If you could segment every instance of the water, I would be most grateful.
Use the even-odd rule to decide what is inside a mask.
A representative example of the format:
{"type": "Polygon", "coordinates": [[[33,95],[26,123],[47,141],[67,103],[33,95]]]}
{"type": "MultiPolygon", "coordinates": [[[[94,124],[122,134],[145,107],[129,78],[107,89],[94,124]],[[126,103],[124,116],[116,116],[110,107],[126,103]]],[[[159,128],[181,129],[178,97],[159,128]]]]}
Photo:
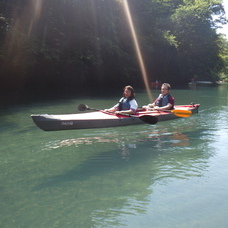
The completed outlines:
{"type": "MultiPolygon", "coordinates": [[[[172,93],[175,98],[176,104],[188,104],[192,101],[201,105],[199,114],[186,118],[163,122],[152,125],[145,124],[125,127],[51,132],[44,132],[35,126],[30,117],[31,113],[46,113],[53,114],[77,112],[76,107],[81,103],[85,103],[91,107],[98,108],[108,108],[117,101],[119,97],[102,99],[94,98],[93,100],[85,98],[64,101],[41,103],[28,106],[20,106],[2,111],[0,118],[1,155],[0,166],[0,227],[9,228],[73,227],[80,228],[110,228],[187,227],[218,227],[223,228],[227,227],[226,219],[228,212],[228,184],[227,180],[228,172],[228,139],[228,89],[225,85],[217,88],[198,88],[191,90],[173,90],[172,93]]],[[[137,93],[138,103],[142,105],[148,103],[146,94],[142,91],[137,93]]],[[[153,91],[153,95],[157,95],[159,91],[153,91]]]]}

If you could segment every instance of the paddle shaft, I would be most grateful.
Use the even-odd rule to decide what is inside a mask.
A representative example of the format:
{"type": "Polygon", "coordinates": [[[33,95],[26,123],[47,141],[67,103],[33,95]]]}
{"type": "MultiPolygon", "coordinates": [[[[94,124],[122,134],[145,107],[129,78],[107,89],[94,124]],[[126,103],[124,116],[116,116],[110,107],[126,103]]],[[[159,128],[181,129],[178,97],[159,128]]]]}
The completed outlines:
{"type": "MultiPolygon", "coordinates": [[[[120,115],[130,117],[138,118],[144,122],[150,124],[156,124],[158,122],[158,118],[156,116],[146,115],[136,116],[129,114],[124,113],[120,113],[116,115],[120,115]]],[[[88,108],[88,110],[101,111],[105,113],[114,114],[116,113],[100,110],[92,108],[88,108]]]]}
{"type": "Polygon", "coordinates": [[[152,112],[168,112],[173,114],[179,117],[190,117],[192,115],[192,111],[188,110],[181,110],[177,109],[171,110],[161,110],[151,109],[152,112]]]}
{"type": "MultiPolygon", "coordinates": [[[[124,113],[120,113],[116,115],[121,115],[131,117],[138,118],[144,122],[150,124],[156,124],[158,122],[158,118],[156,116],[146,115],[136,116],[129,114],[124,113]]],[[[105,113],[114,114],[116,113],[101,110],[93,108],[91,108],[84,104],[80,104],[82,105],[79,105],[78,110],[83,111],[87,110],[100,111],[104,112],[105,113]]]]}
{"type": "MultiPolygon", "coordinates": [[[[116,114],[114,112],[106,111],[93,108],[89,108],[88,106],[87,110],[100,111],[105,113],[114,114],[116,114]]],[[[116,115],[122,115],[130,117],[136,117],[137,119],[137,117],[130,114],[124,113],[120,113],[116,115]]]]}

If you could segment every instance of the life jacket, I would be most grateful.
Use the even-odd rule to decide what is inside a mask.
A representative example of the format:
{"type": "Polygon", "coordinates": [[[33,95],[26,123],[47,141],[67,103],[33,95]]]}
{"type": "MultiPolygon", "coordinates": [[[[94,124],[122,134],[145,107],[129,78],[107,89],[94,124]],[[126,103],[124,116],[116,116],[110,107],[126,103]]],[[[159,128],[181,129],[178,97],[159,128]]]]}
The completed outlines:
{"type": "Polygon", "coordinates": [[[155,104],[157,106],[161,107],[165,106],[169,103],[171,96],[172,95],[168,94],[164,96],[161,94],[160,94],[155,104]]]}
{"type": "Polygon", "coordinates": [[[127,110],[131,109],[130,108],[130,103],[129,103],[132,98],[128,98],[122,97],[119,102],[118,107],[118,111],[127,110]]]}

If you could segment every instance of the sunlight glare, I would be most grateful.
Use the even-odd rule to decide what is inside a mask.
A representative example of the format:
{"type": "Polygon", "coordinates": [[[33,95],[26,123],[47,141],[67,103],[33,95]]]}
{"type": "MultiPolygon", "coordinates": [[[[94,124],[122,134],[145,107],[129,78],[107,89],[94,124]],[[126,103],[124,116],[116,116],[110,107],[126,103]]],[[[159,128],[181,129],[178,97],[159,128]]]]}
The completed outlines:
{"type": "Polygon", "coordinates": [[[39,20],[41,13],[43,0],[34,0],[32,1],[31,12],[35,12],[33,13],[33,17],[30,23],[30,25],[28,31],[28,37],[30,37],[31,32],[33,28],[34,23],[35,23],[39,20]]]}
{"type": "Polygon", "coordinates": [[[128,3],[128,0],[123,0],[124,8],[125,12],[129,25],[131,31],[134,44],[136,50],[137,56],[139,63],[141,71],[146,88],[149,99],[149,101],[153,102],[152,101],[152,96],[148,80],[148,76],[147,75],[145,66],[142,55],[138,40],[137,36],[133,22],[131,14],[128,3]]]}
{"type": "MultiPolygon", "coordinates": [[[[14,65],[14,67],[17,67],[22,70],[26,71],[28,64],[28,59],[32,57],[28,55],[28,52],[24,52],[23,49],[25,47],[29,44],[29,40],[33,31],[36,29],[37,24],[40,19],[43,5],[43,0],[32,0],[22,8],[15,7],[13,14],[14,19],[12,23],[11,28],[6,37],[4,47],[5,45],[5,51],[4,68],[10,71],[15,69],[14,68],[10,69],[10,66],[14,65]],[[26,36],[22,35],[26,33],[26,36]]],[[[22,84],[22,79],[21,82],[22,84]]]]}

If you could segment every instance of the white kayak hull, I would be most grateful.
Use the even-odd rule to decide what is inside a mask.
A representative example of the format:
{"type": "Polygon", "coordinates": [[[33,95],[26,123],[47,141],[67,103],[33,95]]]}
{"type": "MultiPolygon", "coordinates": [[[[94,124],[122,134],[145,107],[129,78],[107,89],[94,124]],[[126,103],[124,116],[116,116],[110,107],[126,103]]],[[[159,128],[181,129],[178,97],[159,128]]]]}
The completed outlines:
{"type": "MultiPolygon", "coordinates": [[[[39,128],[45,131],[68,130],[79,129],[102,128],[124,126],[140,124],[146,123],[138,117],[144,115],[149,115],[157,117],[158,121],[162,121],[175,119],[179,117],[169,112],[145,111],[140,111],[132,117],[124,116],[118,116],[114,114],[105,113],[101,111],[94,112],[83,113],[71,114],[52,115],[46,114],[35,114],[31,115],[34,122],[39,128]]],[[[198,112],[199,105],[181,105],[179,106],[175,106],[175,111],[176,109],[185,110],[190,110],[193,114],[198,112]]]]}

